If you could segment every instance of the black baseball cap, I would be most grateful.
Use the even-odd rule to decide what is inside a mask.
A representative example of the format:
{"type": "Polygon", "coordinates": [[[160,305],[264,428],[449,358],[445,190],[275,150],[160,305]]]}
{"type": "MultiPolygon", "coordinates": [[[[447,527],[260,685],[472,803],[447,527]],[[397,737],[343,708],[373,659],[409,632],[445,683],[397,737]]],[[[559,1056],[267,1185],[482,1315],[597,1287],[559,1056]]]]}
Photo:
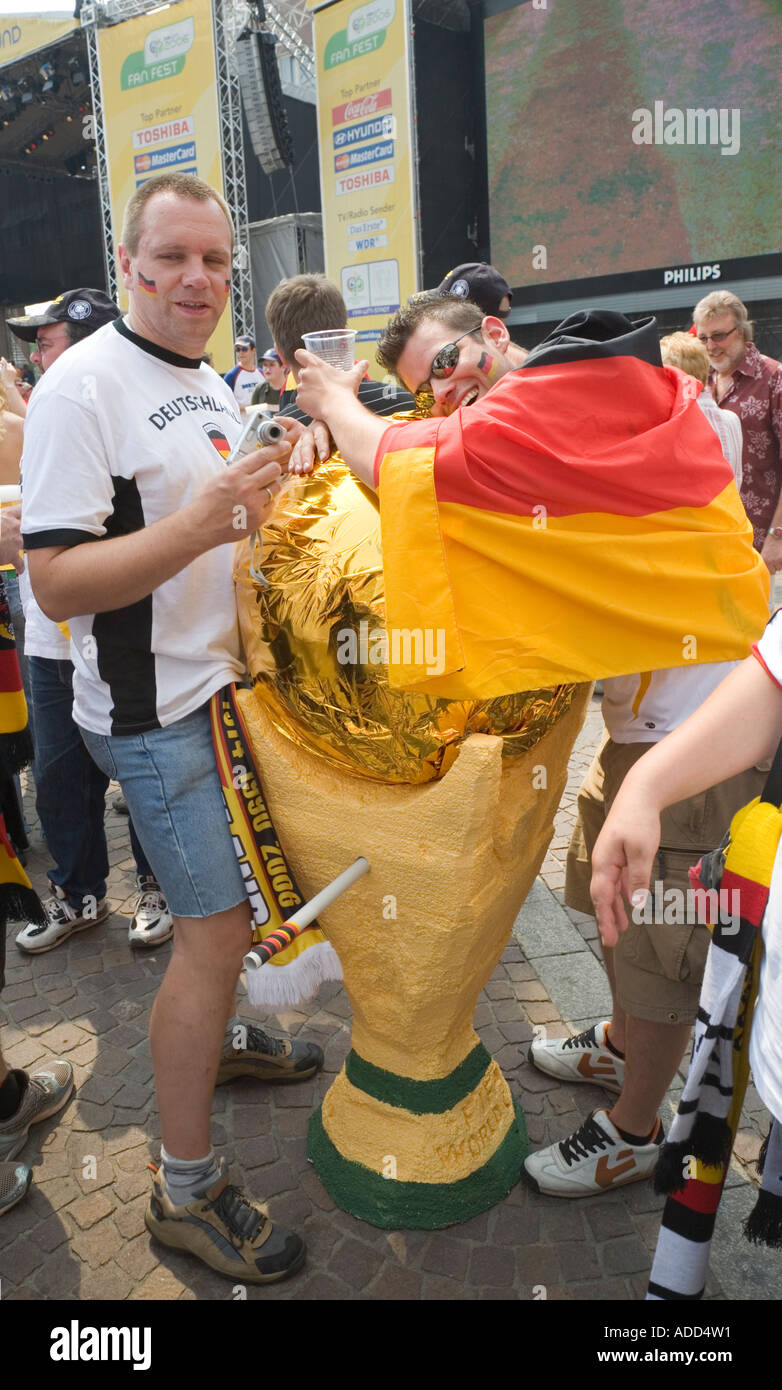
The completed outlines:
{"type": "Polygon", "coordinates": [[[16,337],[25,342],[34,343],[40,328],[60,323],[85,324],[93,331],[115,320],[120,316],[120,309],[102,290],[91,288],[80,288],[62,293],[39,314],[7,319],[7,325],[16,337]]]}
{"type": "Polygon", "coordinates": [[[434,293],[444,296],[453,296],[474,302],[483,309],[486,314],[503,318],[507,317],[508,310],[500,310],[499,306],[503,298],[507,296],[510,304],[512,300],[512,292],[507,282],[490,263],[465,263],[450,271],[434,293]]]}

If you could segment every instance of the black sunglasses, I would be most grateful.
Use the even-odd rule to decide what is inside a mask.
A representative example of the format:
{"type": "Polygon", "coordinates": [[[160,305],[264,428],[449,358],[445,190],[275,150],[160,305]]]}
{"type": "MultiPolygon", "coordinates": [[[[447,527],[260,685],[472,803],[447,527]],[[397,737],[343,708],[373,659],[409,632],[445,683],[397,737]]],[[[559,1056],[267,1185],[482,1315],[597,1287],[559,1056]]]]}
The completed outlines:
{"type": "Polygon", "coordinates": [[[460,351],[458,344],[465,338],[483,331],[478,327],[464,333],[451,342],[447,343],[439,349],[431,363],[429,379],[419,385],[413,393],[417,410],[429,413],[434,405],[434,396],[430,384],[432,379],[447,379],[452,375],[458,364],[460,356],[460,351]]]}

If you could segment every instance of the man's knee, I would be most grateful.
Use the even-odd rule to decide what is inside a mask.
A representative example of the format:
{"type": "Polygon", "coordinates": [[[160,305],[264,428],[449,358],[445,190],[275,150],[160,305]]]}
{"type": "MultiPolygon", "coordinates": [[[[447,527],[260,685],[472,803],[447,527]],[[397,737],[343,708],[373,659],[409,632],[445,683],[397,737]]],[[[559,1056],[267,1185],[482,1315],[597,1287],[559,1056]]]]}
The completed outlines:
{"type": "Polygon", "coordinates": [[[238,975],[244,956],[250,948],[252,935],[250,911],[246,903],[206,918],[183,918],[174,916],[174,953],[185,959],[192,969],[214,972],[221,980],[238,975]]]}

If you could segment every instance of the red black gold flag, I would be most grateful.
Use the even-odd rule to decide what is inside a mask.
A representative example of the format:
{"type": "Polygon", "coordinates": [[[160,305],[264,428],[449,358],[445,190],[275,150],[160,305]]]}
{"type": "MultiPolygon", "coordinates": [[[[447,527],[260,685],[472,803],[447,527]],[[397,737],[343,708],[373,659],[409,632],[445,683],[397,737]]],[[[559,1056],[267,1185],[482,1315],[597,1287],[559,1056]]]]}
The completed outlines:
{"type": "Polygon", "coordinates": [[[716,435],[697,404],[698,383],[676,369],[662,366],[653,318],[635,324],[606,310],[571,317],[477,403],[446,418],[393,424],[380,441],[375,466],[380,498],[390,685],[453,698],[490,698],[525,689],[661,668],[745,657],[768,617],[768,570],[752,544],[752,530],[716,435]]]}

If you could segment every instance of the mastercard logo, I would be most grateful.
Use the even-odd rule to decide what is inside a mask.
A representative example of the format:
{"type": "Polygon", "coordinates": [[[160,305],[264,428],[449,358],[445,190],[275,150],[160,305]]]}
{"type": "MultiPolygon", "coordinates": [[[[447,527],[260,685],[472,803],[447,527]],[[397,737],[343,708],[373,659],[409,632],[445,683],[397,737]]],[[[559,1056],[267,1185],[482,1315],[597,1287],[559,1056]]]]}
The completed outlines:
{"type": "Polygon", "coordinates": [[[151,157],[148,155],[141,155],[135,157],[135,166],[136,172],[143,172],[148,171],[151,167],[151,157]]]}

